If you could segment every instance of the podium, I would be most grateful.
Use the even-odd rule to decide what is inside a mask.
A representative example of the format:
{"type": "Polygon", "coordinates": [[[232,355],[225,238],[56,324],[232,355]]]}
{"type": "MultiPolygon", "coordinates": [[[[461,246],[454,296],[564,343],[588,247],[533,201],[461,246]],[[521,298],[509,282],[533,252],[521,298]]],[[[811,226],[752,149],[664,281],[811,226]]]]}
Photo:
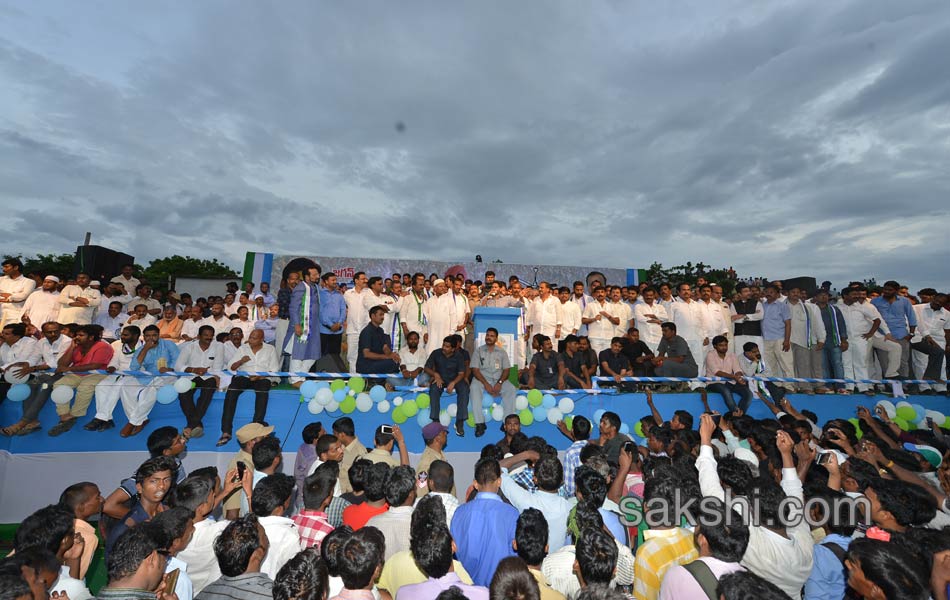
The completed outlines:
{"type": "Polygon", "coordinates": [[[473,318],[476,348],[484,344],[485,332],[488,328],[496,328],[499,333],[497,346],[505,350],[508,355],[511,365],[516,366],[515,342],[519,336],[518,320],[522,315],[522,310],[517,308],[502,308],[478,307],[474,309],[473,318]]]}

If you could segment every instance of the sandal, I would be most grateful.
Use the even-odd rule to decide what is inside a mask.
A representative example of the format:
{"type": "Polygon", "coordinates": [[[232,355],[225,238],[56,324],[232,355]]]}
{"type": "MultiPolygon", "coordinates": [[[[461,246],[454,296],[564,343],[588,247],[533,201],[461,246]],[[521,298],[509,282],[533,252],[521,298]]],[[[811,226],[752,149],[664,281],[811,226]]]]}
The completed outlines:
{"type": "Polygon", "coordinates": [[[232,435],[229,433],[223,433],[219,439],[216,443],[216,447],[220,447],[225,445],[232,439],[232,435]]]}
{"type": "Polygon", "coordinates": [[[0,429],[0,434],[10,437],[14,436],[19,435],[19,432],[27,425],[21,422],[19,422],[12,425],[0,429]]]}
{"type": "Polygon", "coordinates": [[[20,428],[16,435],[20,436],[24,436],[39,430],[42,428],[40,423],[31,423],[20,428]]]}

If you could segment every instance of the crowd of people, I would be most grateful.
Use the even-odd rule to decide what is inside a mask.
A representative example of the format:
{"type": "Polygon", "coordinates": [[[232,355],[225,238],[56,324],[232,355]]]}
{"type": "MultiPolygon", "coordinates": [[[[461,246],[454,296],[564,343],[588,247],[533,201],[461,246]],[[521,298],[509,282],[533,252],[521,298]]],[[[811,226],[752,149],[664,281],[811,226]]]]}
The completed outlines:
{"type": "MultiPolygon", "coordinates": [[[[270,391],[281,379],[274,376],[221,374],[224,369],[248,372],[313,371],[317,366],[383,376],[386,387],[429,386],[431,420],[438,421],[443,393],[458,395],[455,432],[463,437],[465,419],[472,413],[477,438],[487,431],[481,401],[486,393],[500,400],[505,415],[514,412],[517,389],[591,389],[595,384],[635,389],[624,377],[724,378],[718,382],[663,385],[658,391],[688,388],[720,394],[727,408],[746,407],[763,383],[750,377],[853,379],[857,383],[779,383],[768,388],[805,393],[873,394],[892,389],[861,380],[925,379],[934,382],[914,384],[909,391],[925,394],[945,393],[950,319],[947,294],[926,287],[914,298],[894,280],[875,290],[854,281],[833,301],[827,289],[784,288],[778,280],[763,286],[739,283],[730,297],[714,282],[627,286],[574,282],[570,288],[542,281],[535,289],[512,277],[505,283],[488,270],[484,282],[421,274],[353,275],[353,287],[342,291],[333,272],[323,273],[316,263],[301,273],[290,273],[274,296],[268,284],[228,284],[224,295],[193,299],[188,293],[160,296],[136,277],[130,264],[103,287],[83,272],[66,282],[53,275],[27,277],[18,259],[7,259],[0,283],[2,330],[0,399],[17,380],[32,385],[19,421],[0,429],[3,435],[27,435],[41,429],[38,413],[53,394],[63,395],[55,407],[60,421],[47,432],[54,437],[72,429],[95,399],[95,416],[84,429],[101,432],[115,427],[113,414],[120,402],[129,422],[119,432],[124,438],[142,433],[161,390],[179,380],[171,371],[193,373],[192,388],[178,393],[187,437],[204,436],[203,419],[216,391],[226,392],[218,445],[230,443],[238,397],[246,390],[255,393],[254,421],[264,423],[270,391]],[[519,310],[518,336],[503,336],[491,328],[477,344],[472,318],[477,306],[519,310]],[[154,376],[124,375],[129,369],[161,374],[154,376]],[[508,375],[513,367],[519,373],[513,384],[508,375]]],[[[288,381],[298,388],[306,378],[295,376],[288,381]]]]}
{"type": "Polygon", "coordinates": [[[606,411],[595,424],[582,415],[558,425],[567,447],[562,455],[546,438],[526,436],[516,414],[504,419],[501,438],[483,446],[471,479],[461,479],[446,452],[449,429],[435,422],[421,429],[425,450],[413,467],[399,425],[381,425],[371,432],[368,450],[350,416],[306,425],[293,465],[284,465],[282,445],[270,426],[250,422],[235,433],[240,446],[223,474],[211,465],[185,472],[180,459],[189,441],[176,427],[157,428],[146,440],[150,457],[106,496],[94,482],[73,482],[52,505],[42,498],[16,531],[13,554],[0,561],[0,599],[92,599],[86,583],[96,551],[104,552],[107,580],[95,599],[455,600],[784,599],[868,598],[878,600],[945,599],[950,588],[950,434],[937,424],[907,433],[894,424],[895,407],[886,400],[858,410],[856,419],[834,418],[820,426],[814,413],[761,396],[775,418],[754,419],[740,410],[694,414],[677,409],[667,421],[650,398],[651,413],[640,418],[641,440],[622,435],[619,415],[606,411]]]}

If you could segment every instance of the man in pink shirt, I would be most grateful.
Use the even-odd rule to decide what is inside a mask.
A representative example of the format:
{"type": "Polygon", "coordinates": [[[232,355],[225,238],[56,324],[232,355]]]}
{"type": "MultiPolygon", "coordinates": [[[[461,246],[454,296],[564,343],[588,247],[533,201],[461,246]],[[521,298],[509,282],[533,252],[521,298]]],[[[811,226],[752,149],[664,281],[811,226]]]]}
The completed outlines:
{"type": "Polygon", "coordinates": [[[714,393],[719,393],[722,397],[730,411],[734,411],[737,407],[733,395],[739,395],[741,399],[738,408],[745,413],[752,401],[753,397],[752,392],[734,353],[729,352],[727,338],[723,336],[715,336],[712,341],[714,351],[707,354],[705,361],[705,372],[707,377],[717,377],[728,378],[730,381],[712,383],[707,385],[707,391],[714,393]]]}

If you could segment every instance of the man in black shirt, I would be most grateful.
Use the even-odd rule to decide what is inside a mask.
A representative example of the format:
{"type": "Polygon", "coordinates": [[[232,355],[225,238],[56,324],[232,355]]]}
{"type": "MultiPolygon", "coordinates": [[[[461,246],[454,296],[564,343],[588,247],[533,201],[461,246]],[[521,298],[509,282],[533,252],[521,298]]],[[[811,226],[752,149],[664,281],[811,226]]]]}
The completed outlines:
{"type": "Polygon", "coordinates": [[[616,385],[621,384],[621,378],[624,377],[632,376],[632,370],[629,359],[623,353],[623,338],[617,337],[612,338],[610,348],[602,351],[599,356],[600,368],[600,375],[603,377],[612,377],[616,385]]]}
{"type": "Polygon", "coordinates": [[[356,363],[356,372],[361,373],[398,373],[400,360],[399,354],[391,350],[389,337],[380,326],[387,315],[383,306],[374,306],[370,311],[370,323],[360,332],[358,346],[358,357],[356,363]]]}
{"type": "Polygon", "coordinates": [[[462,353],[458,350],[453,336],[446,336],[443,341],[442,347],[432,352],[425,365],[425,371],[431,378],[429,393],[431,401],[430,406],[430,419],[434,422],[439,422],[440,406],[440,401],[443,391],[448,394],[458,393],[455,431],[458,436],[464,437],[464,423],[468,415],[469,393],[469,383],[465,380],[466,370],[465,358],[462,353]]]}
{"type": "Polygon", "coordinates": [[[553,344],[549,336],[542,336],[539,340],[541,347],[541,351],[535,354],[532,358],[528,376],[528,387],[531,389],[554,389],[557,385],[560,371],[559,364],[559,356],[553,349],[553,344]]]}
{"type": "Polygon", "coordinates": [[[590,373],[578,348],[579,341],[576,335],[570,334],[564,339],[565,350],[560,356],[560,369],[558,383],[558,389],[591,389],[590,373]]]}
{"type": "Polygon", "coordinates": [[[653,370],[652,359],[654,356],[648,345],[639,338],[639,330],[636,328],[630,328],[623,340],[623,347],[622,352],[630,361],[634,376],[643,377],[652,376],[653,370]]]}

